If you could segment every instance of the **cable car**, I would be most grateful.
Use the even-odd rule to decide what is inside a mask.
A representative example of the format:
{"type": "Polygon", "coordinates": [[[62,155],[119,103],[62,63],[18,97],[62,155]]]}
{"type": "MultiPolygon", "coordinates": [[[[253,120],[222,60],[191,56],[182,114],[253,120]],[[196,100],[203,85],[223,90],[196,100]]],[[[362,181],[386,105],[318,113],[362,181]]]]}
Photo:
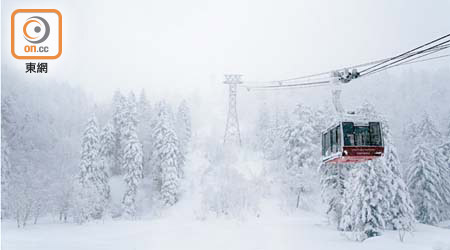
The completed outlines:
{"type": "Polygon", "coordinates": [[[384,155],[384,148],[381,123],[379,122],[343,121],[336,123],[328,129],[322,132],[322,160],[326,163],[355,163],[368,161],[384,155]]]}

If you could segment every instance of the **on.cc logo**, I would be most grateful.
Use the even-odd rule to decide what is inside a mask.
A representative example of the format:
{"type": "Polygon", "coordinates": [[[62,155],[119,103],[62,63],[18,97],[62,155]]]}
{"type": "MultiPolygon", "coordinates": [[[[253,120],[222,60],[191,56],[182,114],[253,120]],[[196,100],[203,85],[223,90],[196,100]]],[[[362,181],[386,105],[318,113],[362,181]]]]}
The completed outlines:
{"type": "Polygon", "coordinates": [[[38,59],[56,59],[60,57],[62,53],[62,15],[57,9],[16,9],[11,15],[11,52],[13,57],[17,59],[35,60],[38,59]]]}
{"type": "Polygon", "coordinates": [[[24,24],[23,28],[23,32],[26,40],[30,42],[30,43],[37,44],[44,42],[48,37],[50,33],[50,27],[47,21],[43,18],[39,16],[34,16],[29,18],[28,18],[26,23],[24,24]],[[28,34],[28,26],[35,26],[33,27],[32,28],[32,32],[33,30],[35,34],[28,34]]]}

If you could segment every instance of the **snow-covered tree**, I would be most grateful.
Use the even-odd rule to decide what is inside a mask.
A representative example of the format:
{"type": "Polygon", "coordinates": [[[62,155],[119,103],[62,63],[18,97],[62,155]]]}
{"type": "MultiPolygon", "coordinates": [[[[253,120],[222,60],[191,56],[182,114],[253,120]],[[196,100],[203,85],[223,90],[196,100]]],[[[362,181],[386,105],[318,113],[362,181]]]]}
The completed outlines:
{"type": "Polygon", "coordinates": [[[191,115],[190,108],[188,104],[184,99],[180,104],[177,111],[176,120],[176,127],[177,135],[179,139],[179,144],[181,153],[184,155],[186,154],[191,138],[192,134],[191,127],[191,115]]]}
{"type": "Polygon", "coordinates": [[[5,219],[5,216],[8,211],[7,204],[8,206],[10,196],[12,168],[9,156],[10,151],[8,142],[7,142],[5,134],[2,133],[1,142],[1,200],[2,198],[1,203],[2,204],[1,211],[1,217],[5,219]]]}
{"type": "Polygon", "coordinates": [[[144,161],[144,172],[146,175],[151,172],[151,153],[153,152],[152,143],[152,130],[153,110],[152,106],[148,100],[144,89],[142,89],[139,99],[137,107],[138,107],[138,117],[139,121],[138,126],[138,137],[141,142],[143,147],[144,161]]]}
{"type": "Polygon", "coordinates": [[[180,162],[180,152],[178,139],[174,131],[167,108],[167,104],[163,102],[158,105],[158,113],[154,130],[153,135],[155,154],[155,162],[160,175],[160,190],[162,199],[165,204],[170,206],[176,203],[178,199],[179,189],[179,181],[182,176],[182,167],[183,162],[180,162]]]}
{"type": "Polygon", "coordinates": [[[1,173],[1,217],[4,218],[6,217],[9,209],[7,207],[10,201],[12,185],[11,180],[13,173],[12,165],[10,160],[10,145],[8,141],[8,135],[14,134],[13,129],[14,128],[12,118],[12,101],[10,97],[2,97],[1,114],[1,173]]]}
{"type": "Polygon", "coordinates": [[[100,134],[99,143],[99,157],[102,162],[103,160],[103,165],[105,169],[108,173],[111,173],[111,169],[114,165],[116,149],[115,148],[116,144],[116,140],[113,126],[109,123],[105,125],[100,134]]]}
{"type": "MultiPolygon", "coordinates": [[[[146,124],[149,122],[150,122],[152,115],[152,108],[150,102],[148,101],[146,93],[144,89],[142,89],[140,94],[138,104],[137,102],[138,117],[139,121],[140,121],[146,124]]],[[[145,126],[142,126],[142,129],[145,129],[145,126]]]]}
{"type": "Polygon", "coordinates": [[[417,137],[418,131],[418,125],[414,122],[411,120],[407,122],[407,126],[404,127],[403,132],[403,137],[408,141],[412,142],[417,137]]]}
{"type": "Polygon", "coordinates": [[[444,163],[442,166],[441,171],[441,175],[443,179],[443,188],[446,189],[444,192],[446,203],[447,201],[447,206],[446,210],[447,212],[445,220],[446,219],[450,219],[450,165],[450,118],[448,123],[446,136],[445,141],[439,148],[440,151],[444,158],[444,163]]]}
{"type": "Polygon", "coordinates": [[[270,137],[269,132],[270,134],[270,131],[273,127],[270,121],[270,113],[268,108],[265,102],[260,106],[260,108],[258,112],[258,116],[256,126],[256,139],[255,144],[256,142],[256,148],[262,152],[265,158],[267,158],[268,150],[270,145],[269,143],[270,137]]]}
{"type": "Polygon", "coordinates": [[[113,125],[115,136],[115,157],[116,155],[115,163],[112,169],[112,174],[117,175],[115,174],[123,173],[123,164],[124,147],[130,136],[130,131],[138,132],[138,110],[136,98],[134,93],[131,91],[127,98],[118,91],[116,91],[113,98],[113,125]]]}
{"type": "Polygon", "coordinates": [[[283,135],[289,124],[288,120],[288,115],[277,108],[272,113],[264,102],[259,111],[256,125],[256,129],[255,148],[262,152],[264,158],[267,159],[273,160],[281,158],[284,154],[284,144],[283,135]]]}
{"type": "Polygon", "coordinates": [[[73,219],[75,223],[81,224],[86,222],[90,220],[93,214],[96,214],[96,211],[92,203],[100,202],[95,198],[100,198],[92,186],[93,185],[87,186],[79,182],[79,180],[74,180],[72,188],[73,188],[73,192],[72,196],[70,200],[70,205],[68,213],[73,219]]]}
{"type": "Polygon", "coordinates": [[[113,125],[115,137],[115,142],[114,153],[115,157],[114,164],[111,170],[112,175],[119,175],[121,172],[123,150],[122,147],[123,139],[123,135],[122,131],[125,125],[127,106],[126,98],[119,91],[115,91],[113,99],[113,125]]]}
{"type": "MultiPolygon", "coordinates": [[[[172,205],[176,203],[178,199],[179,179],[177,168],[177,163],[174,157],[176,157],[175,137],[172,132],[168,132],[167,137],[168,137],[166,143],[167,151],[163,149],[167,155],[163,156],[163,159],[161,163],[161,173],[162,179],[161,177],[162,182],[161,191],[162,198],[167,205],[172,205]]],[[[162,148],[158,149],[161,150],[162,148]]]]}
{"type": "Polygon", "coordinates": [[[349,168],[347,164],[330,164],[322,163],[319,168],[320,175],[321,191],[321,195],[324,202],[327,206],[327,210],[326,212],[332,222],[336,224],[338,228],[342,216],[342,212],[343,198],[345,186],[345,180],[348,176],[349,168]]]}
{"type": "Polygon", "coordinates": [[[143,151],[141,142],[139,141],[137,133],[138,119],[137,105],[135,96],[133,92],[131,92],[126,102],[126,109],[124,115],[124,125],[122,128],[122,166],[122,170],[125,174],[124,179],[127,187],[122,202],[124,215],[129,218],[134,218],[136,215],[136,200],[138,184],[143,177],[143,151]]]}
{"type": "MultiPolygon", "coordinates": [[[[436,177],[439,185],[434,186],[438,194],[433,201],[437,203],[440,211],[439,216],[430,215],[430,218],[425,218],[421,211],[425,205],[423,205],[421,200],[416,198],[414,200],[416,207],[416,216],[418,220],[425,223],[434,224],[443,219],[450,218],[450,177],[449,179],[450,173],[446,148],[448,147],[446,142],[447,138],[442,136],[442,135],[437,129],[433,121],[427,113],[424,113],[423,118],[417,126],[416,134],[414,140],[415,144],[421,145],[428,150],[422,153],[423,156],[428,156],[430,154],[429,158],[425,158],[423,161],[430,170],[437,171],[437,175],[436,177]],[[416,203],[420,201],[420,205],[416,203]]],[[[418,163],[413,160],[409,170],[409,178],[411,178],[411,172],[416,170],[418,163]]],[[[408,179],[409,186],[419,180],[415,179],[408,179]]],[[[413,151],[413,157],[419,157],[415,154],[422,151],[413,151]]],[[[410,187],[412,197],[413,196],[417,196],[413,192],[410,187]]],[[[431,201],[434,198],[430,197],[431,201]]]]}
{"type": "Polygon", "coordinates": [[[339,226],[343,231],[352,231],[355,235],[356,239],[361,241],[367,238],[380,235],[385,226],[385,209],[388,209],[386,199],[387,199],[386,188],[382,186],[386,183],[381,179],[379,171],[387,170],[379,168],[384,164],[380,164],[382,160],[379,159],[358,164],[352,171],[348,180],[345,185],[345,189],[343,201],[342,216],[339,226]]]}
{"type": "Polygon", "coordinates": [[[390,197],[389,201],[390,203],[388,213],[387,212],[386,224],[395,230],[400,230],[400,240],[403,240],[402,232],[408,232],[413,230],[414,218],[414,207],[407,187],[405,181],[404,181],[400,172],[400,163],[394,145],[390,141],[390,139],[385,139],[385,158],[384,160],[386,165],[390,171],[390,179],[388,175],[390,197]]]}
{"type": "Polygon", "coordinates": [[[80,168],[79,179],[81,184],[88,185],[95,182],[96,175],[95,170],[95,163],[97,159],[98,155],[99,146],[98,135],[98,127],[96,117],[92,117],[87,123],[86,128],[83,133],[82,144],[80,168]]]}
{"type": "Polygon", "coordinates": [[[137,103],[135,95],[132,91],[130,93],[125,103],[124,120],[124,124],[122,128],[122,136],[124,137],[128,136],[129,129],[130,130],[132,130],[137,131],[138,123],[138,114],[137,103]]]}
{"type": "Polygon", "coordinates": [[[127,138],[124,144],[123,167],[125,173],[124,180],[127,186],[122,202],[123,207],[124,215],[129,218],[134,218],[136,215],[136,201],[137,191],[138,185],[143,177],[143,157],[142,146],[138,139],[135,131],[130,131],[126,138],[127,138]]]}
{"type": "Polygon", "coordinates": [[[103,201],[106,207],[109,203],[110,199],[110,193],[109,178],[111,171],[114,165],[115,155],[115,139],[114,130],[112,125],[108,123],[102,130],[100,134],[99,143],[99,154],[97,160],[99,174],[97,183],[100,194],[103,201]]]}
{"type": "Polygon", "coordinates": [[[286,128],[283,135],[286,161],[286,167],[288,171],[288,180],[290,188],[295,195],[297,201],[295,206],[299,207],[302,193],[308,192],[311,188],[308,184],[306,178],[308,170],[317,165],[318,158],[315,152],[315,146],[312,141],[314,135],[314,131],[311,125],[312,116],[309,108],[302,105],[298,105],[294,113],[297,115],[296,123],[292,126],[286,128]]]}
{"type": "Polygon", "coordinates": [[[387,119],[383,119],[382,127],[384,138],[385,151],[384,162],[390,171],[387,177],[389,183],[387,183],[390,196],[388,201],[390,202],[386,217],[386,225],[392,229],[400,231],[400,239],[402,242],[403,238],[404,232],[409,232],[413,230],[413,225],[415,221],[414,216],[414,207],[402,173],[404,172],[398,156],[389,125],[387,119]]]}
{"type": "Polygon", "coordinates": [[[446,130],[446,137],[449,138],[450,138],[450,118],[449,116],[448,124],[446,130]]]}
{"type": "Polygon", "coordinates": [[[439,170],[440,180],[441,194],[443,201],[441,208],[442,220],[446,220],[450,219],[450,138],[446,138],[446,142],[439,146],[439,147],[435,152],[435,162],[439,170]]]}
{"type": "Polygon", "coordinates": [[[83,197],[84,200],[90,201],[86,203],[88,207],[84,209],[84,219],[88,220],[91,218],[97,219],[102,217],[106,209],[107,203],[107,199],[109,199],[109,189],[107,181],[107,175],[102,165],[99,160],[99,138],[97,121],[95,117],[88,120],[83,136],[82,143],[80,170],[78,178],[80,184],[83,189],[80,195],[89,195],[89,197],[83,197]]]}
{"type": "Polygon", "coordinates": [[[5,189],[7,186],[11,176],[11,165],[9,157],[10,149],[9,150],[9,145],[4,134],[2,134],[1,141],[1,168],[1,181],[2,189],[5,189]]]}
{"type": "Polygon", "coordinates": [[[415,207],[415,212],[416,218],[419,222],[429,224],[435,224],[441,220],[440,208],[443,203],[443,199],[441,195],[440,188],[441,183],[439,169],[435,161],[433,152],[430,148],[430,145],[426,143],[422,143],[417,145],[413,152],[413,154],[407,176],[408,180],[408,185],[415,207]]]}
{"type": "Polygon", "coordinates": [[[442,136],[441,134],[436,127],[436,126],[427,113],[425,112],[423,115],[422,121],[417,125],[416,135],[416,139],[418,139],[421,141],[433,144],[438,144],[441,140],[442,136]]]}
{"type": "Polygon", "coordinates": [[[448,129],[445,136],[442,139],[443,143],[435,150],[435,162],[438,167],[441,181],[441,194],[443,201],[441,208],[442,220],[446,220],[450,219],[450,122],[448,125],[448,129]]]}
{"type": "MultiPolygon", "coordinates": [[[[59,177],[56,181],[55,179],[53,187],[57,191],[52,195],[53,211],[59,218],[59,222],[67,222],[71,211],[73,206],[79,205],[74,202],[74,185],[72,176],[67,175],[62,170],[58,176],[59,177]]],[[[76,181],[77,185],[80,185],[77,179],[76,181]]]]}
{"type": "Polygon", "coordinates": [[[290,126],[285,129],[283,137],[285,141],[285,149],[287,164],[287,168],[295,167],[300,169],[314,166],[316,159],[314,159],[315,145],[311,142],[314,135],[311,120],[312,115],[309,108],[300,104],[295,110],[295,114],[298,115],[298,118],[293,126],[290,126]]]}
{"type": "Polygon", "coordinates": [[[201,178],[201,200],[202,210],[200,216],[205,217],[209,215],[213,215],[217,217],[221,216],[235,218],[241,218],[249,214],[258,216],[259,210],[259,202],[261,194],[256,183],[249,180],[242,175],[235,165],[227,164],[217,159],[213,159],[209,166],[208,170],[204,172],[201,178]]]}
{"type": "Polygon", "coordinates": [[[400,239],[403,240],[404,232],[413,230],[414,214],[413,205],[407,188],[405,182],[402,177],[402,168],[393,139],[388,121],[376,111],[374,106],[365,100],[362,107],[357,110],[358,114],[369,120],[381,121],[385,148],[385,155],[383,160],[376,163],[379,165],[378,170],[384,170],[376,172],[379,174],[380,181],[384,182],[385,190],[384,195],[387,202],[387,208],[384,212],[384,219],[386,223],[386,227],[400,231],[400,239]]]}

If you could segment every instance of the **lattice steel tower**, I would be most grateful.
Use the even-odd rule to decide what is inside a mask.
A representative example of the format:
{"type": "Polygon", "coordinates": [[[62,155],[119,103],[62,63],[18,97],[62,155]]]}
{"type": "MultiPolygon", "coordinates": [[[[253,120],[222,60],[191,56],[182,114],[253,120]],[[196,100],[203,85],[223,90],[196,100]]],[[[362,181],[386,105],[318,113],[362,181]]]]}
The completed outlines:
{"type": "Polygon", "coordinates": [[[242,84],[241,77],[243,75],[231,74],[229,75],[225,75],[225,79],[224,84],[229,85],[229,95],[228,114],[225,132],[224,139],[224,145],[236,145],[240,146],[241,142],[239,124],[236,106],[236,102],[237,86],[238,84],[242,84]]]}

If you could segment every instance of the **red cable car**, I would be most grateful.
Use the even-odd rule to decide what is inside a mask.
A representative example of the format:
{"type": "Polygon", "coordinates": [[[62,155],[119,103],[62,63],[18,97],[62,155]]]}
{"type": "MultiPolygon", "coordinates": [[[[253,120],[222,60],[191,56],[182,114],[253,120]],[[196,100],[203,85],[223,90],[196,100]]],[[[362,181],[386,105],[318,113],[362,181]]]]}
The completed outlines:
{"type": "Polygon", "coordinates": [[[384,148],[381,124],[380,122],[354,122],[344,121],[334,125],[322,133],[322,161],[328,163],[355,163],[368,161],[384,155],[384,148]]]}

